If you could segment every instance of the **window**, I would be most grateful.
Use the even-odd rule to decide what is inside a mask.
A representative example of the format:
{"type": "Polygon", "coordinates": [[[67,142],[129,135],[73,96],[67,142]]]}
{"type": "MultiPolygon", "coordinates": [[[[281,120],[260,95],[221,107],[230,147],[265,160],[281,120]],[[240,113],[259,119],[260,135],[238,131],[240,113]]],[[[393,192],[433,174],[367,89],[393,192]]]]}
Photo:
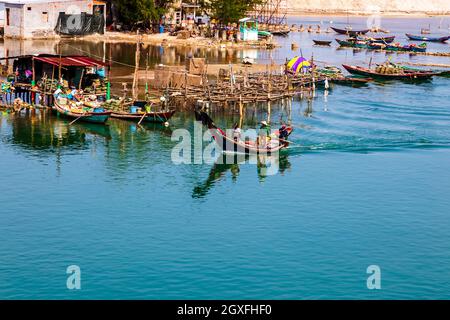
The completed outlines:
{"type": "Polygon", "coordinates": [[[6,26],[9,26],[10,24],[10,8],[6,8],[6,26]]]}
{"type": "Polygon", "coordinates": [[[31,7],[27,7],[27,10],[30,11],[33,9],[31,7]]]}
{"type": "Polygon", "coordinates": [[[42,12],[42,22],[47,23],[48,23],[49,19],[48,14],[48,12],[42,12]]]}

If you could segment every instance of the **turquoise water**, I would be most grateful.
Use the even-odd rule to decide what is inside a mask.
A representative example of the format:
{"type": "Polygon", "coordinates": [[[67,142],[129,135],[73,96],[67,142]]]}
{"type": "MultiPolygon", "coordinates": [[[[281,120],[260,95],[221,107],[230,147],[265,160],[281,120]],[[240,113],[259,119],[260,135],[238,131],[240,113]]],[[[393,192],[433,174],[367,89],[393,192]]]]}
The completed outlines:
{"type": "MultiPolygon", "coordinates": [[[[107,127],[77,123],[69,127],[68,122],[46,112],[16,115],[3,113],[0,117],[0,299],[244,299],[448,299],[450,290],[450,104],[450,78],[436,78],[429,82],[414,84],[400,82],[374,83],[358,88],[335,86],[329,91],[318,90],[314,96],[294,99],[291,112],[284,106],[274,105],[271,117],[275,124],[290,117],[295,128],[292,148],[280,157],[278,175],[265,176],[262,166],[254,164],[176,165],[171,162],[171,150],[178,143],[170,139],[175,129],[186,128],[192,132],[194,116],[189,112],[178,112],[168,128],[157,126],[138,127],[129,122],[111,121],[107,127]],[[66,288],[66,267],[77,264],[81,269],[81,291],[71,291],[66,288]],[[366,269],[370,264],[381,267],[382,290],[368,291],[366,269]]],[[[321,48],[313,50],[318,60],[367,62],[367,53],[321,48]]],[[[244,128],[255,128],[258,121],[266,118],[266,108],[260,105],[257,110],[249,109],[244,121],[244,128]]],[[[214,113],[214,121],[225,127],[238,120],[237,116],[214,113]]],[[[444,63],[449,60],[415,56],[395,55],[398,59],[444,63]]],[[[287,38],[282,48],[272,53],[277,60],[292,54],[287,47],[293,38],[287,38]]],[[[386,55],[373,53],[374,60],[382,61],[386,55]]],[[[304,51],[312,49],[306,37],[304,51]]]]}

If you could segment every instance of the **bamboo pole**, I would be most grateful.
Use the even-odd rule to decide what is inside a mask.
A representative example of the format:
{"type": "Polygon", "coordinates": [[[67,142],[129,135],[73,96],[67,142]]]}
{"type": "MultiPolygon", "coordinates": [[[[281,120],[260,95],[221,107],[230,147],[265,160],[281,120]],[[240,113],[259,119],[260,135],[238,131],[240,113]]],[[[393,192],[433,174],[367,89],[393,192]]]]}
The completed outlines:
{"type": "Polygon", "coordinates": [[[136,55],[135,56],[135,68],[133,80],[132,95],[134,100],[137,100],[138,96],[138,77],[140,58],[140,40],[139,29],[137,32],[136,55]]]}

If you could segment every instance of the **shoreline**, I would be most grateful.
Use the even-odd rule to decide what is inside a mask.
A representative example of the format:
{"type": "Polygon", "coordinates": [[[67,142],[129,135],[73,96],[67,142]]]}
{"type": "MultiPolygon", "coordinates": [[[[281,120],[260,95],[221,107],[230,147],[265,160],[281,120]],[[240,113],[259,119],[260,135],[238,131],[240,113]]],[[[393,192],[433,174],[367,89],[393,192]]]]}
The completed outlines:
{"type": "MultiPolygon", "coordinates": [[[[287,17],[291,17],[306,16],[312,17],[335,16],[344,17],[348,16],[353,17],[365,17],[369,16],[374,15],[374,12],[364,11],[356,11],[336,10],[314,9],[309,10],[307,9],[293,9],[288,11],[287,17]]],[[[383,17],[411,18],[432,17],[450,17],[450,11],[441,12],[407,11],[380,11],[379,15],[383,17]]]]}

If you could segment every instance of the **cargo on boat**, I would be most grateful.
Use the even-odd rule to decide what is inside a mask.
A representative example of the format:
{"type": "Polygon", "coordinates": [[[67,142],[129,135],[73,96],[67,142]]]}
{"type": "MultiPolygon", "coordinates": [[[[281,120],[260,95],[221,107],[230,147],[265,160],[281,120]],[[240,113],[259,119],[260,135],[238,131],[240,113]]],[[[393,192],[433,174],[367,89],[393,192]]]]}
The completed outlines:
{"type": "Polygon", "coordinates": [[[351,73],[368,77],[381,80],[420,80],[429,79],[439,74],[431,71],[410,70],[399,67],[390,63],[377,66],[375,69],[366,68],[359,66],[342,65],[346,70],[351,73]]]}
{"type": "Polygon", "coordinates": [[[96,101],[92,101],[90,106],[89,103],[71,101],[66,98],[57,98],[54,102],[54,108],[59,115],[66,117],[73,120],[72,122],[80,121],[93,123],[104,124],[108,120],[111,115],[111,111],[108,111],[99,105],[98,106],[96,101]]]}

